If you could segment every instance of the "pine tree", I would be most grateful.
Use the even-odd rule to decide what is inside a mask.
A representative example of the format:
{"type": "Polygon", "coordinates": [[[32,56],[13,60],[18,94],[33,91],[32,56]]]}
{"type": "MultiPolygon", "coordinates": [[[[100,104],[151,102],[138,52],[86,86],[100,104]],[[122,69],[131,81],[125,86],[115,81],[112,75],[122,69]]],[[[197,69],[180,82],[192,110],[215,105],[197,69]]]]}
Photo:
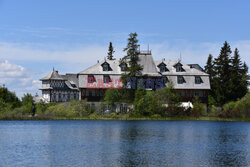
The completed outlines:
{"type": "Polygon", "coordinates": [[[232,93],[231,98],[232,100],[236,100],[241,97],[242,97],[243,92],[244,94],[245,96],[245,92],[244,92],[241,91],[242,87],[242,81],[243,69],[243,65],[240,59],[239,52],[237,48],[236,48],[234,52],[234,55],[232,59],[231,73],[230,77],[232,80],[232,93]]]}
{"type": "Polygon", "coordinates": [[[241,93],[238,98],[240,98],[246,95],[248,91],[248,89],[250,77],[248,74],[248,67],[246,63],[244,62],[242,67],[241,74],[241,84],[240,82],[241,88],[239,90],[241,93]]]}
{"type": "Polygon", "coordinates": [[[115,52],[113,46],[112,47],[112,42],[110,42],[109,45],[108,54],[107,59],[112,60],[113,60],[113,53],[115,52]]]}
{"type": "Polygon", "coordinates": [[[123,59],[123,60],[128,59],[129,66],[127,67],[125,72],[122,76],[121,78],[122,78],[124,86],[124,88],[128,88],[128,84],[129,84],[131,85],[130,90],[127,90],[126,93],[128,95],[124,95],[127,97],[131,100],[133,100],[135,96],[135,89],[137,89],[137,79],[141,76],[142,66],[138,63],[139,59],[139,52],[138,48],[139,46],[138,44],[137,33],[130,33],[129,36],[127,46],[124,50],[127,54],[123,59]],[[132,81],[136,84],[128,83],[128,82],[128,80],[132,81]]]}
{"type": "Polygon", "coordinates": [[[123,50],[127,52],[127,56],[129,59],[129,66],[127,71],[130,73],[128,73],[129,77],[135,77],[141,75],[142,68],[141,65],[138,64],[139,58],[139,52],[138,48],[139,48],[137,37],[137,33],[130,33],[129,35],[127,47],[123,50]]]}
{"type": "Polygon", "coordinates": [[[213,80],[214,84],[214,89],[213,87],[215,93],[214,97],[218,103],[219,104],[221,105],[226,103],[226,102],[230,101],[232,92],[231,87],[232,89],[232,81],[230,76],[231,72],[231,54],[232,52],[229,44],[225,41],[224,45],[221,49],[219,57],[215,59],[214,64],[215,76],[213,80]]]}
{"type": "Polygon", "coordinates": [[[210,76],[210,80],[212,80],[214,76],[214,67],[213,56],[210,54],[209,54],[206,64],[205,68],[205,72],[209,74],[210,76]]]}
{"type": "Polygon", "coordinates": [[[215,75],[214,66],[213,56],[210,54],[209,55],[206,63],[205,70],[205,71],[208,75],[209,73],[210,84],[211,88],[209,92],[208,93],[209,98],[207,99],[209,99],[209,103],[211,104],[214,103],[214,99],[215,91],[214,93],[215,84],[214,79],[215,75]]]}

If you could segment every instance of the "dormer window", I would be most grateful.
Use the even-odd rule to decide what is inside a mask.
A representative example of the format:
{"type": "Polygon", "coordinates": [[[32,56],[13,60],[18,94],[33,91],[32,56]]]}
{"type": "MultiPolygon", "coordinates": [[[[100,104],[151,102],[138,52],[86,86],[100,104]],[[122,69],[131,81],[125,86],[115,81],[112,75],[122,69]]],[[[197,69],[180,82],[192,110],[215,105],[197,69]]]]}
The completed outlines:
{"type": "Polygon", "coordinates": [[[179,64],[176,68],[176,72],[181,72],[182,70],[182,68],[179,64]]]}
{"type": "Polygon", "coordinates": [[[103,67],[103,71],[108,71],[108,64],[104,64],[103,67]]]}
{"type": "Polygon", "coordinates": [[[200,76],[195,76],[195,84],[201,84],[202,82],[202,80],[200,76]]]}
{"type": "Polygon", "coordinates": [[[165,72],[165,67],[166,66],[162,65],[160,67],[160,72],[165,72]]]}
{"type": "Polygon", "coordinates": [[[182,84],[185,83],[185,80],[183,76],[177,76],[177,80],[178,84],[182,84]]]}
{"type": "Polygon", "coordinates": [[[163,62],[159,64],[158,67],[161,73],[168,71],[167,67],[166,69],[166,64],[163,62]]]}
{"type": "Polygon", "coordinates": [[[127,65],[125,64],[121,64],[120,67],[121,67],[121,71],[126,71],[127,65]]]}
{"type": "Polygon", "coordinates": [[[103,71],[112,71],[112,69],[110,67],[109,63],[108,63],[105,61],[101,66],[103,67],[103,71]]]}
{"type": "Polygon", "coordinates": [[[182,67],[183,65],[179,62],[175,64],[174,67],[176,68],[176,72],[184,72],[185,71],[182,67]]]}

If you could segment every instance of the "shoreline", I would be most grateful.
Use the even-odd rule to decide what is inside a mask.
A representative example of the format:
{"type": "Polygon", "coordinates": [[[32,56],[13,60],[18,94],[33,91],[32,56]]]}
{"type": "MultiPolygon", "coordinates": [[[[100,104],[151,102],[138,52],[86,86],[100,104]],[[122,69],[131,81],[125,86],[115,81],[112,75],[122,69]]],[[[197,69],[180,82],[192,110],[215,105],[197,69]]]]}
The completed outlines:
{"type": "Polygon", "coordinates": [[[73,118],[60,117],[56,118],[48,118],[30,117],[26,118],[18,119],[12,118],[14,119],[0,119],[0,121],[41,121],[47,121],[66,120],[83,120],[81,121],[90,120],[97,120],[118,121],[206,121],[229,122],[250,122],[250,118],[228,118],[210,117],[201,117],[197,118],[193,117],[173,117],[157,118],[143,117],[135,118],[131,117],[127,118],[107,118],[103,117],[97,118],[87,118],[89,117],[83,118],[85,117],[73,118]]]}

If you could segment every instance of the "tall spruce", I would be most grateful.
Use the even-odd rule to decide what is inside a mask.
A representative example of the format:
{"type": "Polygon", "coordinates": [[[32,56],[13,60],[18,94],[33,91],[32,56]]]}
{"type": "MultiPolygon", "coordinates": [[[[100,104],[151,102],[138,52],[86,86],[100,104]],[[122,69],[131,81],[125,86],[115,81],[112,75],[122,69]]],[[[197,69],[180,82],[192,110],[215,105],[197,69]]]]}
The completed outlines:
{"type": "Polygon", "coordinates": [[[230,46],[227,41],[225,41],[223,46],[220,51],[220,55],[215,59],[214,64],[215,76],[213,81],[214,83],[214,88],[213,88],[215,93],[214,97],[218,104],[222,105],[231,100],[232,89],[232,81],[230,76],[231,72],[231,54],[232,52],[230,46]]]}
{"type": "Polygon", "coordinates": [[[232,91],[232,96],[233,100],[236,100],[242,98],[248,91],[248,78],[249,80],[248,72],[248,68],[245,62],[244,65],[240,59],[239,50],[236,48],[234,52],[234,55],[232,59],[232,72],[231,76],[233,84],[232,91]]]}
{"type": "Polygon", "coordinates": [[[214,66],[213,63],[213,56],[210,54],[209,54],[206,64],[205,68],[205,72],[209,74],[210,76],[211,78],[214,72],[213,67],[214,66]]]}
{"type": "MultiPolygon", "coordinates": [[[[206,64],[205,68],[205,72],[208,74],[209,74],[210,83],[211,87],[210,91],[208,92],[209,94],[210,101],[212,96],[213,99],[211,100],[214,101],[214,97],[215,93],[214,90],[215,84],[214,79],[215,75],[214,66],[213,56],[210,54],[209,54],[206,64]]],[[[208,103],[212,103],[214,102],[210,102],[208,103]]]]}
{"type": "Polygon", "coordinates": [[[127,46],[123,51],[127,52],[127,53],[126,57],[129,58],[129,67],[127,69],[129,78],[130,77],[136,77],[141,75],[142,68],[140,64],[139,66],[138,60],[139,62],[139,55],[140,53],[138,48],[139,48],[137,36],[137,33],[130,33],[129,36],[127,46]]]}
{"type": "Polygon", "coordinates": [[[108,54],[107,59],[112,60],[113,60],[113,55],[115,51],[114,50],[113,45],[112,47],[112,42],[110,42],[109,45],[108,54]]]}
{"type": "Polygon", "coordinates": [[[249,88],[248,90],[249,86],[249,84],[250,76],[248,74],[248,67],[245,61],[243,64],[243,74],[244,74],[243,78],[242,85],[244,85],[244,90],[246,93],[249,92],[249,88]]]}
{"type": "Polygon", "coordinates": [[[139,53],[140,55],[138,41],[137,37],[137,33],[130,33],[129,36],[127,46],[124,50],[122,50],[126,52],[126,56],[122,59],[124,60],[128,60],[128,62],[129,66],[127,67],[125,72],[122,76],[123,81],[124,85],[124,89],[125,87],[127,91],[127,97],[133,100],[135,96],[135,89],[137,89],[137,79],[141,76],[142,66],[138,63],[139,61],[139,53]],[[130,89],[128,90],[127,88],[128,84],[130,84],[130,89]],[[131,81],[130,83],[126,82],[129,80],[131,81]],[[133,84],[131,83],[132,82],[133,82],[133,84]]]}
{"type": "Polygon", "coordinates": [[[232,96],[232,100],[236,100],[241,97],[242,97],[242,93],[243,95],[246,93],[241,91],[242,87],[242,85],[243,65],[240,59],[239,52],[237,48],[236,48],[234,52],[234,55],[232,59],[231,73],[230,77],[232,80],[232,96]]]}

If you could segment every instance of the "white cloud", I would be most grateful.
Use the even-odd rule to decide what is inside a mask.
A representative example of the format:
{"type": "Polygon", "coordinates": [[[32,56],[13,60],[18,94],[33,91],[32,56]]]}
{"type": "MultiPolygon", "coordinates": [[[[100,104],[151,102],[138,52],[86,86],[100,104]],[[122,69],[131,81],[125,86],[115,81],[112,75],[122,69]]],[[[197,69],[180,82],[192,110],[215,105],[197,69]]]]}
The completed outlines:
{"type": "Polygon", "coordinates": [[[6,60],[2,62],[0,62],[0,78],[18,77],[22,76],[24,71],[24,67],[14,64],[11,64],[6,60]]]}
{"type": "Polygon", "coordinates": [[[96,59],[104,58],[105,55],[106,57],[107,48],[103,46],[96,45],[92,46],[86,46],[78,47],[74,49],[70,50],[63,49],[67,47],[68,46],[62,46],[60,49],[56,50],[52,50],[40,49],[34,48],[28,44],[23,45],[14,43],[10,43],[0,42],[0,49],[1,57],[2,59],[15,60],[19,60],[24,61],[22,60],[33,61],[42,61],[47,62],[51,61],[62,62],[74,63],[78,63],[79,61],[85,63],[90,63],[92,59],[98,60],[96,59]]]}
{"type": "Polygon", "coordinates": [[[35,80],[32,78],[32,74],[28,72],[25,68],[19,65],[14,64],[9,62],[10,61],[5,60],[0,62],[0,83],[1,85],[4,84],[12,91],[16,92],[16,93],[19,97],[23,96],[24,93],[30,93],[35,94],[33,93],[38,92],[38,89],[40,85],[39,81],[35,80]]]}

